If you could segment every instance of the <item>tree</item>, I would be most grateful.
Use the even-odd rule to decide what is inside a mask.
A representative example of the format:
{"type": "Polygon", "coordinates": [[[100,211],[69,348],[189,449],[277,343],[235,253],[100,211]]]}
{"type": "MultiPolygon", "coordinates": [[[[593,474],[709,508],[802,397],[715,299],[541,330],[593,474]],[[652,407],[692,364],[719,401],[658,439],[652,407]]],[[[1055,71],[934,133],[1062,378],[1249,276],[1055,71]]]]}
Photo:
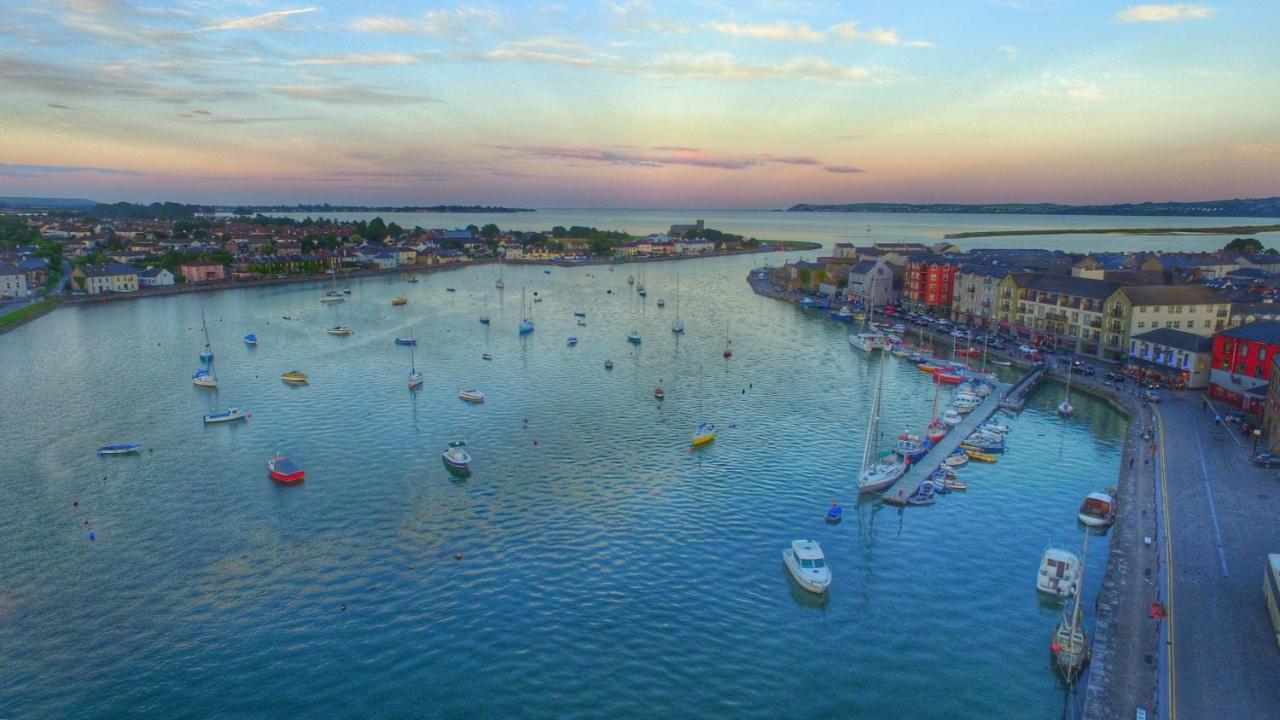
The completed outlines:
{"type": "Polygon", "coordinates": [[[490,223],[485,225],[480,229],[480,233],[485,240],[493,241],[497,239],[501,232],[499,228],[496,224],[490,223]]]}
{"type": "Polygon", "coordinates": [[[798,279],[801,284],[807,286],[810,282],[812,275],[811,270],[804,268],[798,271],[798,279]]]}
{"type": "Polygon", "coordinates": [[[1263,251],[1263,246],[1260,240],[1252,237],[1248,238],[1238,237],[1229,242],[1223,249],[1224,251],[1245,253],[1248,254],[1258,253],[1263,251]]]}

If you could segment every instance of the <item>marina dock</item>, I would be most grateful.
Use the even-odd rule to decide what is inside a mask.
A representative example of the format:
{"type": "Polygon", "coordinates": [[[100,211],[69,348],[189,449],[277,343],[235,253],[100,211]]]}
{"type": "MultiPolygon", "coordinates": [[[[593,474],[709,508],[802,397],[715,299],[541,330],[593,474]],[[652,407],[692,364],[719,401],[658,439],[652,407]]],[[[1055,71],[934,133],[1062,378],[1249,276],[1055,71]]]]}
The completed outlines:
{"type": "Polygon", "coordinates": [[[904,475],[896,483],[885,490],[884,495],[897,495],[900,490],[903,495],[908,495],[918,487],[937,467],[949,455],[979,426],[991,418],[1001,408],[1001,397],[1007,393],[1010,386],[1004,383],[997,383],[994,389],[980,404],[964,417],[960,424],[952,428],[939,444],[935,446],[916,464],[910,467],[904,475]]]}

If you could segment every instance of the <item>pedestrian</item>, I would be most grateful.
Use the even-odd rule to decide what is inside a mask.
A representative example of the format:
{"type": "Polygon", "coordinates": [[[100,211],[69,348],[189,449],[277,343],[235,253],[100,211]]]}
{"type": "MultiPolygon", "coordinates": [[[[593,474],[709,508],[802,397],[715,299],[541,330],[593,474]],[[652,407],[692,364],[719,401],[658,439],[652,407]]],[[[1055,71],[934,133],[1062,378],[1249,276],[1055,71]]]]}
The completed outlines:
{"type": "Polygon", "coordinates": [[[1129,461],[1129,466],[1130,470],[1132,470],[1134,465],[1134,459],[1132,456],[1129,461]]]}

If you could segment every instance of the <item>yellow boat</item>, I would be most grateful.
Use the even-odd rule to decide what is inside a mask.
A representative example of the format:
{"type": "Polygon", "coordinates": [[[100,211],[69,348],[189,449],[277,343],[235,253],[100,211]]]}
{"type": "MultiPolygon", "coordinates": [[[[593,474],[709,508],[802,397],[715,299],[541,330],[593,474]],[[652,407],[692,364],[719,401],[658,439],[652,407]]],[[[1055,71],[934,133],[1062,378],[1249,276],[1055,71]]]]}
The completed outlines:
{"type": "Polygon", "coordinates": [[[403,296],[399,296],[392,300],[392,304],[395,306],[402,306],[407,303],[407,299],[403,296]]]}
{"type": "Polygon", "coordinates": [[[977,461],[988,463],[995,463],[998,459],[996,455],[970,450],[965,450],[965,454],[971,459],[977,461]]]}
{"type": "Polygon", "coordinates": [[[715,429],[713,424],[706,422],[702,422],[695,433],[691,438],[691,445],[694,447],[700,447],[709,444],[715,440],[715,429]]]}
{"type": "Polygon", "coordinates": [[[930,365],[923,363],[917,364],[917,369],[923,372],[933,374],[939,367],[930,365]]]}
{"type": "Polygon", "coordinates": [[[288,384],[303,385],[308,384],[309,379],[308,375],[299,371],[291,371],[281,375],[281,380],[288,384]]]}

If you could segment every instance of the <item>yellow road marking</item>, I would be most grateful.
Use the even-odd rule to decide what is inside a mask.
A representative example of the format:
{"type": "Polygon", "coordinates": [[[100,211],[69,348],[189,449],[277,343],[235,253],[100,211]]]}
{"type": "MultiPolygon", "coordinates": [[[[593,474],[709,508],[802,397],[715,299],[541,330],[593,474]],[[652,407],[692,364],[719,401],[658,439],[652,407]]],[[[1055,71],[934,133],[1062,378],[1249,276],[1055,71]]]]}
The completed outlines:
{"type": "Polygon", "coordinates": [[[1166,571],[1168,594],[1165,610],[1167,620],[1169,716],[1170,720],[1176,720],[1176,685],[1173,606],[1174,602],[1174,591],[1172,547],[1170,530],[1169,507],[1165,456],[1164,451],[1165,441],[1163,417],[1158,408],[1153,407],[1153,412],[1158,420],[1160,466],[1164,532],[1166,557],[1166,571]]]}

